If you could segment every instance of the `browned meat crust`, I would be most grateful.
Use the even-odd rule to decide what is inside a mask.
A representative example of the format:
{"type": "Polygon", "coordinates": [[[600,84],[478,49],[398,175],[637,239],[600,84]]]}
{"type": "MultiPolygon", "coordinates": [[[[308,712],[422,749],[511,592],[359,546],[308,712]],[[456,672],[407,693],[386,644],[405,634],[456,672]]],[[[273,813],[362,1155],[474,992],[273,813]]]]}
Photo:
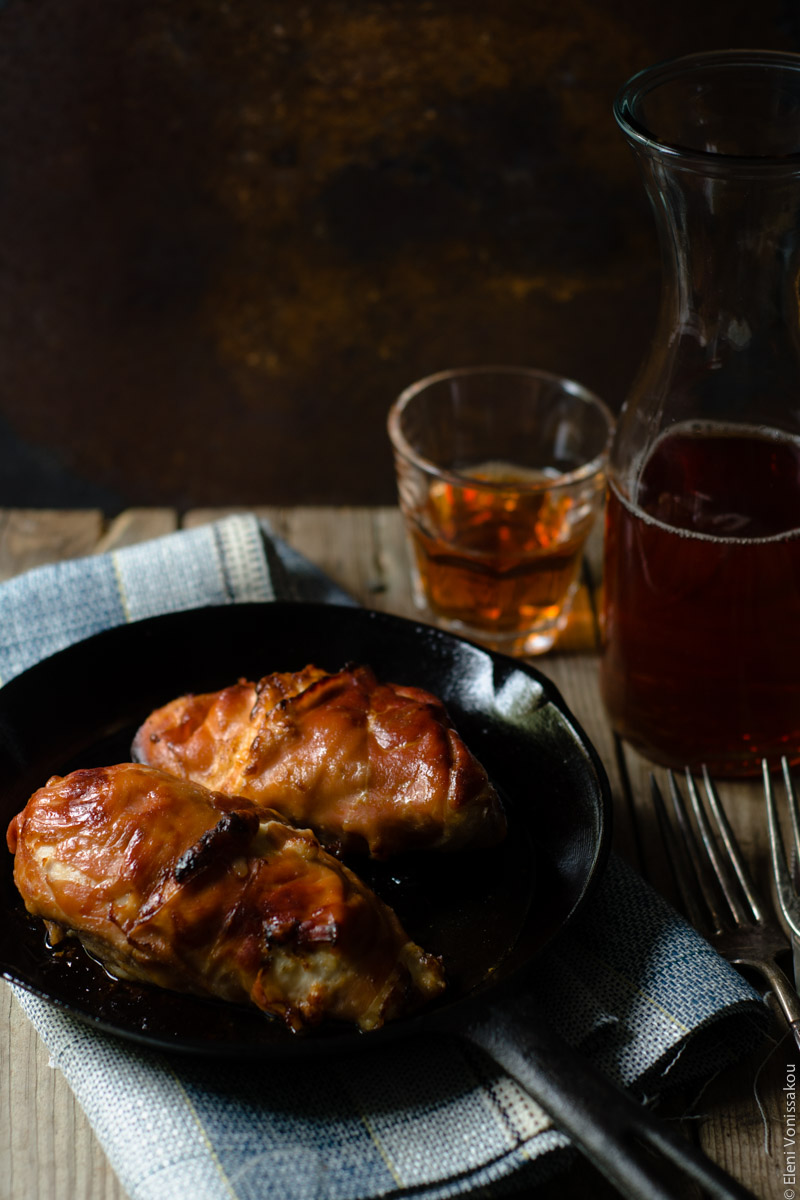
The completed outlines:
{"type": "Polygon", "coordinates": [[[485,772],[455,730],[441,701],[422,689],[380,683],[368,667],[354,667],[330,675],[310,665],[298,673],[268,675],[257,684],[241,681],[216,693],[184,696],[153,712],[137,733],[133,747],[133,757],[227,794],[241,796],[278,811],[297,827],[311,827],[328,847],[383,857],[409,850],[456,850],[493,845],[505,836],[506,824],[500,801],[485,772]]]}
{"type": "Polygon", "coordinates": [[[123,764],[55,777],[35,793],[8,827],[8,846],[15,855],[14,879],[29,912],[45,920],[53,942],[71,933],[117,977],[252,1004],[281,1017],[293,1030],[331,1016],[370,1029],[437,996],[444,986],[441,964],[409,940],[394,913],[344,866],[326,853],[311,832],[293,829],[275,813],[259,809],[245,799],[227,797],[145,765],[123,764]]]}

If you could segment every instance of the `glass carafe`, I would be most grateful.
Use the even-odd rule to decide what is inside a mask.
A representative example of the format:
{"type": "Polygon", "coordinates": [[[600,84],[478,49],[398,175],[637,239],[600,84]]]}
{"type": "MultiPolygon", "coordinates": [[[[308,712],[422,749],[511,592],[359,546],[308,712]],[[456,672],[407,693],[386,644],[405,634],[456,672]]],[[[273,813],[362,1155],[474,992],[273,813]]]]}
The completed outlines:
{"type": "Polygon", "coordinates": [[[677,766],[706,764],[719,775],[746,775],[759,771],[761,757],[800,759],[800,56],[752,50],[693,55],[648,69],[631,79],[615,100],[615,117],[636,156],[657,224],[663,264],[662,304],[653,344],[620,416],[610,464],[605,549],[603,695],[617,732],[653,761],[677,766]]]}

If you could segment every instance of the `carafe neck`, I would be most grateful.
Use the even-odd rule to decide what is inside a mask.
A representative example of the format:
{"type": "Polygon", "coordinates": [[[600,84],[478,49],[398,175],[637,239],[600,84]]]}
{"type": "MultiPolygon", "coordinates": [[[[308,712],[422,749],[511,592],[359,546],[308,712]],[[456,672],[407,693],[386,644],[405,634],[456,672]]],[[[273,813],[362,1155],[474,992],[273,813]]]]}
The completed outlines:
{"type": "Polygon", "coordinates": [[[669,348],[682,341],[695,342],[698,352],[711,363],[722,364],[728,355],[739,355],[769,340],[774,353],[786,338],[796,355],[796,331],[800,323],[798,301],[800,273],[800,172],[779,172],[767,178],[750,176],[745,172],[702,171],[653,150],[636,149],[637,158],[656,221],[662,256],[663,274],[659,340],[669,348]]]}
{"type": "Polygon", "coordinates": [[[615,117],[635,154],[656,221],[663,262],[662,300],[654,339],[621,413],[610,466],[623,493],[632,499],[648,453],[662,435],[677,428],[687,432],[759,434],[765,430],[800,441],[800,56],[763,51],[730,51],[697,54],[650,68],[627,82],[615,101],[615,117]]]}

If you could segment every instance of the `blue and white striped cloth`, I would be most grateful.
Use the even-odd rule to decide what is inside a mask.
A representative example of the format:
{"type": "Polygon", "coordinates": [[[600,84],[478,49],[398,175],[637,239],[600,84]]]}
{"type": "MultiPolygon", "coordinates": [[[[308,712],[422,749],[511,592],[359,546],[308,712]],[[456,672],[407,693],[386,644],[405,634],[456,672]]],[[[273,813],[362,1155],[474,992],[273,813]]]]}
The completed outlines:
{"type": "MultiPolygon", "coordinates": [[[[15,994],[73,1089],[131,1200],[366,1200],[414,1189],[420,1196],[503,1195],[547,1178],[572,1151],[534,1102],[480,1052],[441,1035],[405,1042],[348,1060],[282,1064],[203,1063],[151,1052],[97,1032],[17,987],[15,994]]],[[[648,1099],[672,1082],[702,1081],[753,1047],[766,1030],[766,1008],[751,987],[623,863],[613,859],[591,905],[543,959],[530,1003],[611,1077],[648,1099]]],[[[350,599],[252,517],[240,516],[108,554],[40,568],[0,586],[0,680],[5,681],[51,652],[112,625],[205,604],[295,598],[347,603],[350,599]]]]}

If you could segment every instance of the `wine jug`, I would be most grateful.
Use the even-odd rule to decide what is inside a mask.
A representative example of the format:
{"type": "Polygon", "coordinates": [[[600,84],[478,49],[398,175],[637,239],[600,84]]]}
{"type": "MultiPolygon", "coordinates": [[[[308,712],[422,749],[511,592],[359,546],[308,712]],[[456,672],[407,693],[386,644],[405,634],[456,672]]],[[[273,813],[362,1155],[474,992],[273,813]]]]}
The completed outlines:
{"type": "Polygon", "coordinates": [[[692,55],[641,71],[623,87],[615,102],[615,117],[636,158],[655,217],[662,254],[662,297],[654,339],[620,415],[610,459],[606,516],[601,687],[615,730],[651,760],[673,766],[706,764],[719,775],[749,775],[760,770],[760,758],[800,760],[800,55],[736,50],[692,55]]]}

